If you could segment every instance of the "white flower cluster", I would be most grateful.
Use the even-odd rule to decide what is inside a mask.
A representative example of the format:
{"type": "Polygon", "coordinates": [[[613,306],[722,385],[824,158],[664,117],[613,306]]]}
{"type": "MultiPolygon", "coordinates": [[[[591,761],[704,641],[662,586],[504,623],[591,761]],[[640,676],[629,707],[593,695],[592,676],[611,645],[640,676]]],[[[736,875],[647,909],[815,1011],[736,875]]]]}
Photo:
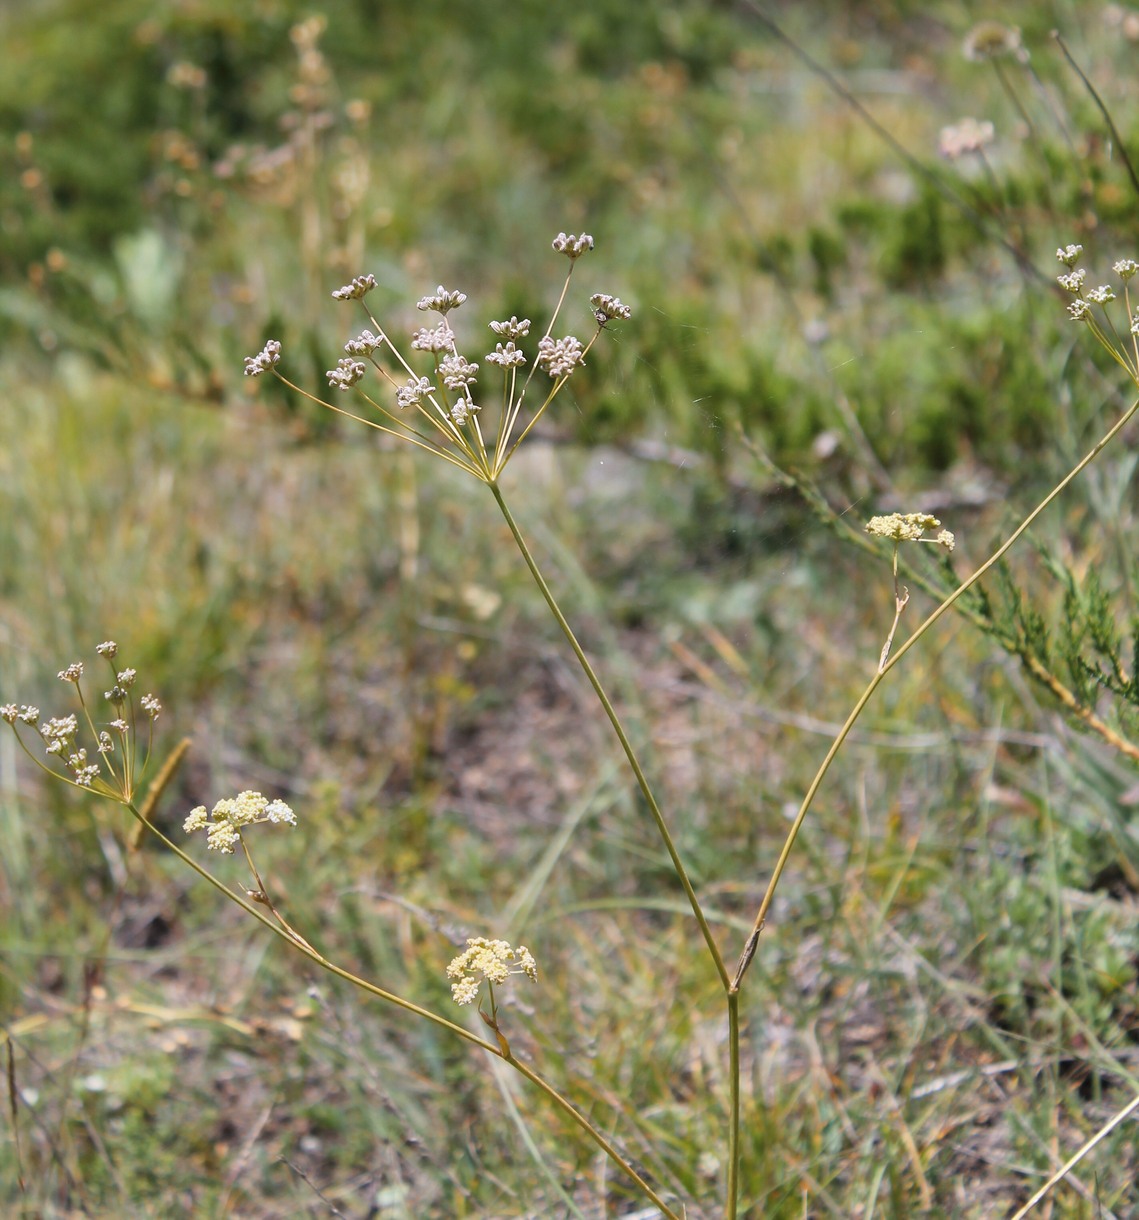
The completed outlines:
{"type": "Polygon", "coordinates": [[[423,311],[431,310],[444,315],[452,309],[460,307],[467,299],[466,294],[458,291],[448,291],[440,284],[434,294],[426,295],[418,301],[416,306],[418,310],[423,311]]]}
{"type": "Polygon", "coordinates": [[[565,254],[571,261],[575,261],[585,253],[594,248],[594,240],[592,236],[584,233],[580,235],[568,234],[560,232],[552,243],[552,247],[555,251],[565,254]]]}
{"type": "MultiPolygon", "coordinates": [[[[608,322],[630,319],[633,310],[614,295],[595,292],[589,301],[596,328],[585,343],[572,334],[559,338],[553,335],[576,261],[595,246],[591,234],[558,232],[551,246],[571,262],[557,305],[535,353],[522,350],[533,323],[516,315],[488,323],[498,342],[482,359],[504,372],[503,394],[496,424],[482,428],[473,420],[486,393],[476,388],[480,366],[460,353],[448,315],[467,301],[467,293],[440,285],[417,300],[417,310],[437,314],[434,325],[416,327],[410,337],[410,352],[403,351],[365,306],[372,329],[365,329],[344,343],[345,357],[325,373],[329,387],[344,392],[358,386],[372,365],[372,374],[386,382],[395,401],[378,401],[375,395],[364,395],[370,407],[382,417],[379,422],[363,421],[440,457],[484,482],[492,483],[562,388],[566,379],[582,364],[608,322]],[[534,372],[541,368],[554,382],[526,414],[522,411],[534,372]],[[432,358],[433,367],[422,376],[409,360],[413,352],[432,358]],[[414,421],[396,413],[413,407],[414,421]],[[517,370],[530,364],[529,374],[519,378],[517,370]]],[[[245,373],[251,377],[272,370],[284,384],[344,416],[360,418],[327,400],[300,390],[276,370],[282,344],[272,339],[259,354],[245,358],[245,373]]],[[[375,275],[358,275],[331,293],[336,300],[361,301],[378,284],[375,275]]]]}
{"type": "Polygon", "coordinates": [[[245,376],[254,377],[272,369],[280,360],[281,344],[276,340],[268,340],[260,352],[253,356],[244,358],[245,376]]]}
{"type": "Polygon", "coordinates": [[[359,382],[364,376],[366,372],[366,365],[361,361],[346,357],[339,360],[336,369],[329,370],[325,373],[330,386],[345,392],[359,382]]]}
{"type": "MultiPolygon", "coordinates": [[[[1056,249],[1056,259],[1069,270],[1057,276],[1058,283],[1076,298],[1067,306],[1068,314],[1075,321],[1088,322],[1098,329],[1094,319],[1093,306],[1104,306],[1118,298],[1112,285],[1101,285],[1085,290],[1086,270],[1075,267],[1084,247],[1076,243],[1056,249]]],[[[1124,284],[1125,296],[1128,290],[1128,282],[1139,270],[1139,262],[1130,258],[1122,258],[1113,263],[1113,270],[1124,284]]],[[[1139,337],[1139,312],[1135,312],[1128,319],[1130,333],[1139,337]]]]}
{"type": "Polygon", "coordinates": [[[338,300],[361,300],[366,294],[377,286],[377,282],[373,274],[354,277],[350,283],[333,291],[331,295],[338,300]]]}
{"type": "Polygon", "coordinates": [[[572,335],[568,335],[561,339],[555,340],[548,336],[543,337],[539,342],[537,362],[552,378],[568,377],[576,367],[584,362],[584,349],[580,341],[572,335]]]}
{"type": "Polygon", "coordinates": [[[599,326],[604,326],[607,321],[615,319],[628,320],[632,314],[631,308],[621,302],[619,298],[607,294],[597,293],[590,297],[590,303],[594,311],[594,316],[599,326]]]}
{"type": "Polygon", "coordinates": [[[943,127],[940,133],[938,148],[940,155],[948,159],[952,160],[967,154],[980,152],[993,141],[995,134],[994,124],[989,121],[979,121],[971,117],[966,117],[956,124],[943,127]]]}

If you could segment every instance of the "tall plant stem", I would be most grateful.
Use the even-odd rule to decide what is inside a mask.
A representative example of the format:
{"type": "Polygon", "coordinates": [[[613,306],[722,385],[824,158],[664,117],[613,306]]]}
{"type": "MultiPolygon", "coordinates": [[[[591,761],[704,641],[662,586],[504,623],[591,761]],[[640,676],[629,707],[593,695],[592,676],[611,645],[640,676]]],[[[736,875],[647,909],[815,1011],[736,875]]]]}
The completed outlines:
{"type": "Polygon", "coordinates": [[[727,998],[729,1025],[729,1084],[730,1090],[727,1201],[726,1214],[727,1220],[736,1220],[738,1204],[740,1152],[739,1144],[740,1130],[740,1066],[739,991],[729,991],[727,998]]]}
{"type": "Polygon", "coordinates": [[[679,1220],[677,1213],[669,1207],[628,1161],[573,1104],[537,1073],[497,1046],[476,1036],[466,1029],[404,998],[379,987],[333,963],[290,928],[283,920],[278,923],[215,877],[166,836],[130,802],[125,805],[141,825],[164,844],[169,850],[212,886],[263,925],[286,944],[324,970],[374,996],[423,1018],[481,1049],[503,1060],[538,1088],[616,1164],[632,1179],[668,1220],[679,1220]]]}
{"type": "Polygon", "coordinates": [[[560,627],[604,710],[620,743],[689,902],[725,990],[729,988],[730,981],[724,961],[656,799],[621,721],[589,660],[579,643],[535,561],[503,496],[497,482],[493,481],[488,484],[521,553],[552,614],[560,627]]]}
{"type": "Polygon", "coordinates": [[[884,678],[901,660],[913,645],[971,588],[1000,560],[1035,521],[1098,456],[1124,428],[1139,408],[1138,400],[1127,409],[1116,423],[1023,521],[999,549],[935,609],[915,630],[873,677],[836,736],[810,785],[786,838],[738,963],[730,990],[737,991],[754,956],[775,892],[799,833],[824,777],[855,722],[884,678]]]}

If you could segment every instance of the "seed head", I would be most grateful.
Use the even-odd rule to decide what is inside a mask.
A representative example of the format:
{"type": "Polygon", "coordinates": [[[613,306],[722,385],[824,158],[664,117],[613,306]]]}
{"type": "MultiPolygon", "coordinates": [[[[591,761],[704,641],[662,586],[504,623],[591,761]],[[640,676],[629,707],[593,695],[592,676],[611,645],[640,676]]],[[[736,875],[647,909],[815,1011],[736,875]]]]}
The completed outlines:
{"type": "Polygon", "coordinates": [[[433,329],[421,328],[414,333],[411,340],[412,349],[435,353],[452,351],[454,344],[454,333],[445,321],[433,329]]]}
{"type": "Polygon", "coordinates": [[[537,364],[553,378],[568,377],[578,365],[583,363],[584,349],[580,341],[571,334],[556,341],[547,335],[539,341],[537,364]]]}
{"type": "MultiPolygon", "coordinates": [[[[245,369],[244,370],[245,376],[256,377],[269,370],[280,361],[281,343],[276,340],[269,340],[257,355],[244,358],[245,369]]],[[[107,656],[114,656],[112,652],[107,656]]]]}
{"type": "Polygon", "coordinates": [[[554,250],[567,256],[571,262],[575,261],[585,253],[594,248],[594,240],[592,236],[584,233],[579,235],[567,234],[561,231],[551,244],[554,250]]]}
{"type": "Polygon", "coordinates": [[[425,397],[433,391],[433,387],[429,379],[423,376],[417,379],[413,377],[407,381],[405,385],[397,390],[397,404],[401,409],[419,404],[425,397]]]}
{"type": "Polygon", "coordinates": [[[373,334],[369,329],[365,329],[359,336],[345,343],[344,349],[350,356],[370,356],[381,343],[381,338],[373,334]]]}
{"type": "Polygon", "coordinates": [[[367,368],[363,362],[349,358],[341,358],[338,362],[336,369],[327,371],[326,375],[330,386],[345,392],[359,382],[365,374],[367,368]]]}
{"type": "Polygon", "coordinates": [[[437,370],[445,386],[454,391],[462,391],[477,380],[478,364],[471,364],[463,356],[456,354],[449,354],[439,362],[437,370]]]}
{"type": "Polygon", "coordinates": [[[1018,52],[1021,46],[1020,32],[1017,28],[1004,25],[995,21],[983,21],[971,29],[964,40],[963,51],[966,59],[974,62],[991,59],[1018,52]]]}
{"type": "Polygon", "coordinates": [[[333,291],[331,295],[338,300],[362,300],[366,294],[377,286],[377,282],[373,274],[368,274],[361,276],[354,277],[350,283],[333,291]]]}
{"type": "Polygon", "coordinates": [[[496,344],[495,351],[486,355],[487,362],[498,365],[504,368],[516,367],[525,364],[526,360],[524,353],[517,349],[513,341],[508,341],[505,345],[500,342],[496,344]]]}
{"type": "Polygon", "coordinates": [[[416,306],[418,310],[423,311],[431,310],[444,315],[452,309],[461,306],[467,299],[467,295],[459,291],[449,291],[439,284],[435,293],[425,296],[418,301],[416,306]]]}
{"type": "Polygon", "coordinates": [[[505,321],[493,321],[488,324],[494,333],[502,338],[510,340],[515,340],[528,336],[531,324],[530,319],[519,320],[516,316],[512,315],[510,319],[505,321]]]}
{"type": "Polygon", "coordinates": [[[594,310],[594,316],[599,326],[604,326],[607,321],[615,319],[628,320],[631,316],[632,311],[630,307],[624,304],[616,297],[605,294],[599,293],[591,296],[590,303],[594,310]]]}
{"type": "Polygon", "coordinates": [[[450,413],[452,421],[458,425],[464,425],[470,416],[480,411],[481,407],[466,398],[460,398],[452,408],[450,413]]]}

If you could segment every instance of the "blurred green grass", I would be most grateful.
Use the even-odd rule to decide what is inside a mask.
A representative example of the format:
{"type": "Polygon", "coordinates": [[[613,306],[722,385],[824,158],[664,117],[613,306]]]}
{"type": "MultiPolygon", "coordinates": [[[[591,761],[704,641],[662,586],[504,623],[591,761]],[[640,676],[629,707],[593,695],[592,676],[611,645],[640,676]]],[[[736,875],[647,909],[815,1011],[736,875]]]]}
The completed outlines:
{"type": "MultiPolygon", "coordinates": [[[[726,946],[740,943],[795,804],[877,655],[890,606],[889,569],[842,547],[736,443],[736,427],[820,480],[832,504],[864,518],[887,493],[839,405],[845,400],[877,462],[903,494],[925,493],[962,540],[960,572],[1091,443],[1121,392],[1048,287],[1056,245],[1081,239],[1102,267],[1135,249],[1134,198],[1093,110],[1046,40],[1056,24],[1093,74],[1125,136],[1136,129],[1126,32],[1089,5],[1011,6],[1033,64],[1080,143],[1025,139],[992,72],[960,55],[970,7],[790,5],[780,15],[812,55],[844,71],[881,123],[983,218],[979,225],[897,157],[743,11],[694,2],[662,10],[595,0],[566,15],[537,4],[330,8],[320,73],[300,78],[289,30],[307,9],[81,4],[30,4],[0,18],[11,67],[0,84],[0,313],[8,329],[0,369],[0,696],[61,709],[54,671],[110,635],[164,699],[167,743],[188,732],[195,748],[158,816],[170,830],[191,806],[248,785],[284,794],[303,815],[297,831],[260,849],[285,907],[331,957],[442,1010],[452,937],[490,932],[516,908],[543,977],[510,1008],[511,1036],[666,1185],[711,1217],[722,1191],[726,1074],[721,1010],[660,848],[615,765],[614,748],[483,491],[240,379],[240,359],[274,333],[313,388],[345,336],[327,289],[366,269],[381,281],[377,310],[414,320],[409,303],[440,280],[471,293],[469,333],[503,312],[540,316],[553,302],[548,239],[561,227],[594,232],[589,284],[634,301],[637,315],[595,353],[571,404],[512,466],[511,496],[574,621],[635,727],[726,946]],[[935,160],[937,129],[969,112],[997,123],[996,182],[935,160]],[[206,70],[202,90],[171,83],[180,63],[206,70]],[[1034,276],[1001,251],[996,235],[1024,244],[1034,276]],[[687,451],[672,462],[646,461],[646,441],[687,451]]],[[[833,774],[779,899],[745,997],[745,1180],[750,1215],[989,1216],[1007,1213],[1136,1090],[1135,773],[1066,728],[992,643],[951,622],[895,676],[833,774]]],[[[289,1216],[323,1212],[317,1188],[350,1215],[508,1216],[627,1213],[627,1190],[525,1092],[513,1097],[539,1154],[526,1152],[502,1087],[464,1050],[306,972],[158,853],[124,859],[119,816],[37,783],[4,736],[0,749],[1,1011],[14,1049],[26,1194],[10,1129],[0,1147],[0,1198],[33,1214],[289,1216]]],[[[1098,569],[1127,608],[1134,515],[1128,454],[1119,452],[1067,499],[1040,539],[1077,570],[1098,569]]],[[[1131,1215],[1137,1141],[1125,1124],[1055,1198],[1056,1216],[1131,1215]]],[[[1064,590],[1025,552],[1011,567],[1058,614],[1064,590]]]]}

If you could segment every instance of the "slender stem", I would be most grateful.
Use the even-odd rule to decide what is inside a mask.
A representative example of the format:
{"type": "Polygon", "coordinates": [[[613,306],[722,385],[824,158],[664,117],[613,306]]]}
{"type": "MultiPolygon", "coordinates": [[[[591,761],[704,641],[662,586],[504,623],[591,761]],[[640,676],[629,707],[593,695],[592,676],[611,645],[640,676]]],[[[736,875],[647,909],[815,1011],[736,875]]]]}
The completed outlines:
{"type": "MultiPolygon", "coordinates": [[[[166,836],[130,802],[125,805],[139,822],[181,860],[211,885],[295,950],[326,971],[378,998],[426,1019],[475,1046],[505,1061],[540,1090],[616,1164],[628,1175],[669,1220],[680,1220],[678,1214],[667,1205],[629,1162],[574,1105],[553,1086],[531,1069],[497,1046],[473,1034],[469,1030],[378,986],[334,964],[295,932],[282,917],[275,912],[279,924],[216,878],[166,836]]],[[[263,894],[265,887],[254,869],[263,894]]]]}
{"type": "Polygon", "coordinates": [[[917,641],[920,636],[930,627],[994,566],[995,566],[1036,520],[1098,456],[1115,438],[1131,420],[1139,407],[1138,398],[1098,442],[1024,520],[997,551],[930,614],[898,650],[886,667],[886,672],[893,668],[917,641]]]}
{"type": "Polygon", "coordinates": [[[1076,73],[1091,96],[1106,123],[1114,141],[1114,146],[1125,166],[1134,189],[1139,193],[1139,178],[1128,154],[1126,145],[1117,128],[1107,107],[1089,79],[1072,55],[1062,37],[1057,31],[1053,31],[1052,36],[1059,46],[1068,63],[1076,73]]]}
{"type": "Polygon", "coordinates": [[[122,802],[140,823],[182,861],[212,886],[290,946],[327,971],[379,998],[424,1018],[485,1050],[498,1054],[497,1047],[471,1033],[466,1029],[433,1012],[369,982],[336,965],[311,946],[299,939],[290,931],[215,877],[206,869],[180,848],[150,821],[146,821],[133,803],[122,802]]]}
{"type": "Polygon", "coordinates": [[[1087,454],[1028,515],[1001,547],[934,610],[915,630],[873,677],[834,739],[809,788],[790,828],[736,968],[730,991],[736,991],[753,959],[775,892],[803,823],[826,773],[858,717],[886,675],[897,665],[910,649],[949,609],[999,561],[1035,521],[1125,427],[1139,408],[1137,399],[1087,454]]]}
{"type": "Polygon", "coordinates": [[[599,679],[541,573],[495,481],[488,484],[524,559],[550,610],[560,627],[599,700],[616,734],[641,791],[698,923],[725,990],[729,988],[729,978],[724,961],[652,790],[621,722],[599,679]]]}
{"type": "MultiPolygon", "coordinates": [[[[615,1147],[609,1143],[599,1131],[545,1080],[512,1056],[500,1056],[555,1103],[569,1117],[576,1123],[603,1152],[626,1172],[669,1220],[680,1220],[678,1214],[664,1202],[653,1188],[636,1171],[615,1147]]],[[[494,1054],[499,1053],[496,1047],[494,1054]]]]}
{"type": "Polygon", "coordinates": [[[729,1057],[730,1108],[729,1113],[727,1207],[726,1214],[727,1220],[736,1220],[738,1205],[740,1156],[740,1055],[739,998],[738,990],[727,995],[729,1026],[729,1057]]]}
{"type": "Polygon", "coordinates": [[[1031,118],[1012,85],[998,57],[992,57],[990,61],[999,80],[1001,87],[1010,100],[1033,140],[1038,142],[1037,132],[1031,118]]]}
{"type": "MultiPolygon", "coordinates": [[[[537,410],[496,467],[493,477],[497,478],[507,463],[532,429],[563,386],[569,377],[563,376],[553,386],[543,403],[537,410]]],[[[521,406],[520,398],[512,410],[509,426],[512,430],[521,406]]]]}
{"type": "Polygon", "coordinates": [[[737,990],[756,950],[776,888],[788,861],[797,836],[826,773],[854,724],[893,662],[889,662],[886,667],[875,674],[833,741],[808,790],[785,840],[737,967],[732,986],[733,991],[737,990]]]}
{"type": "Polygon", "coordinates": [[[274,375],[288,387],[314,403],[380,432],[390,435],[435,455],[479,478],[483,477],[475,466],[456,457],[426,440],[418,440],[418,435],[388,427],[331,404],[302,389],[274,370],[274,375]]]}
{"type": "Polygon", "coordinates": [[[1139,1095],[1115,1115],[1088,1140],[1015,1214],[1010,1220],[1021,1220],[1064,1178],[1075,1168],[1077,1164],[1117,1127],[1139,1109],[1139,1095]]]}

